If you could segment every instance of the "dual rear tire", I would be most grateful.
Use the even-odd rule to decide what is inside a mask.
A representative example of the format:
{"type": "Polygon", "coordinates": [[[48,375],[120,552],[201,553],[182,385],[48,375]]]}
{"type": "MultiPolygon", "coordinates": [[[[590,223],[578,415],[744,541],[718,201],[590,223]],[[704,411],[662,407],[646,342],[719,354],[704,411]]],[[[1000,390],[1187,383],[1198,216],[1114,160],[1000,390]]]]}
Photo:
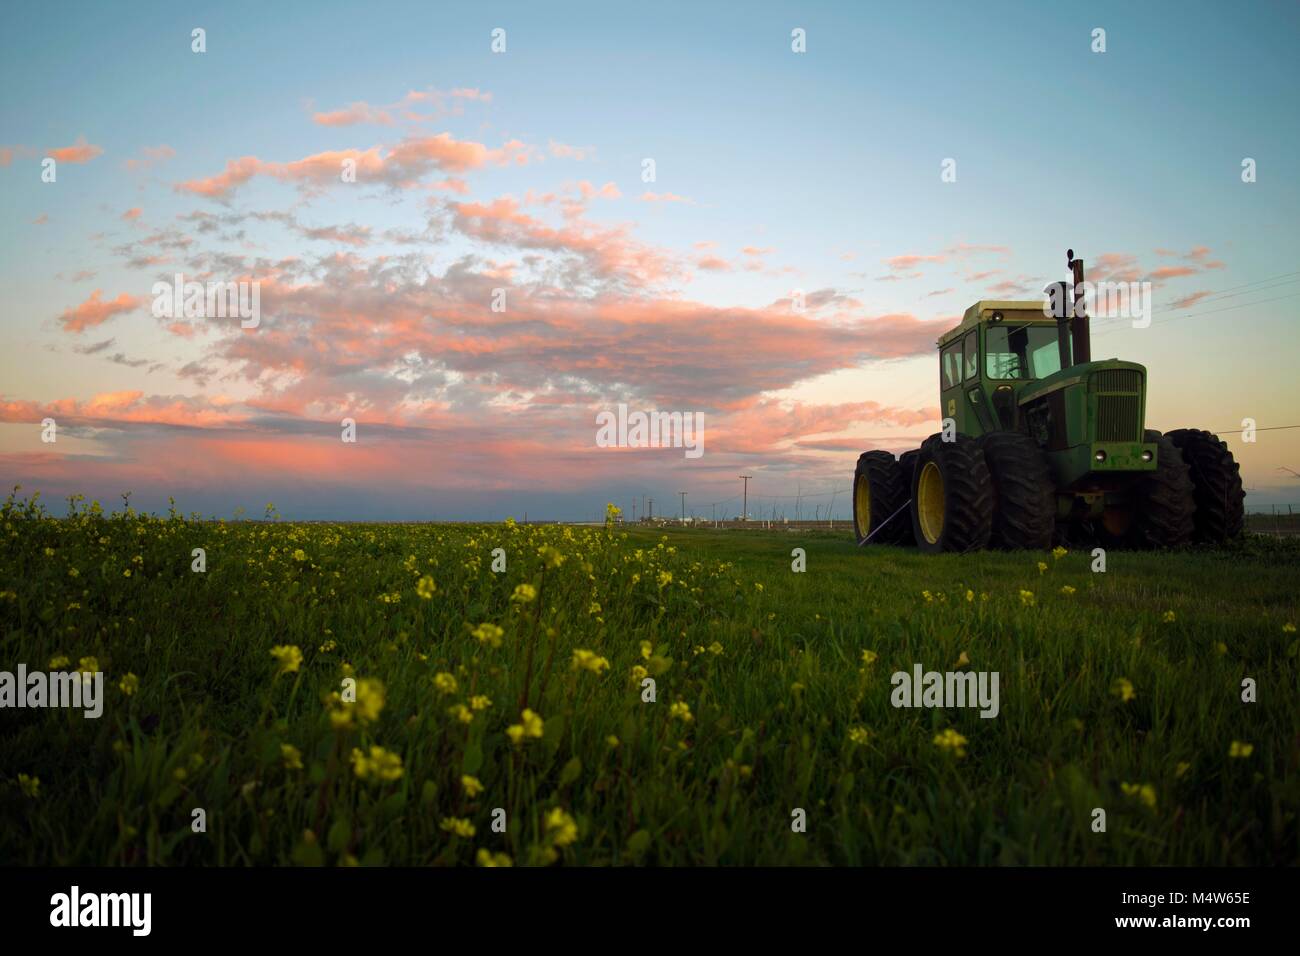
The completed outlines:
{"type": "MultiPolygon", "coordinates": [[[[1046,455],[1030,437],[1016,432],[993,432],[976,439],[961,435],[946,443],[938,433],[897,459],[883,450],[860,455],[854,481],[854,522],[859,542],[890,544],[914,543],[925,553],[962,552],[984,548],[1045,550],[1051,547],[1057,529],[1056,492],[1046,455]]],[[[1105,544],[1173,549],[1194,542],[1217,544],[1241,535],[1244,523],[1244,495],[1238,466],[1225,443],[1207,431],[1181,428],[1165,435],[1147,430],[1143,439],[1157,444],[1157,468],[1136,480],[1125,504],[1106,511],[1097,528],[1105,544]]]]}

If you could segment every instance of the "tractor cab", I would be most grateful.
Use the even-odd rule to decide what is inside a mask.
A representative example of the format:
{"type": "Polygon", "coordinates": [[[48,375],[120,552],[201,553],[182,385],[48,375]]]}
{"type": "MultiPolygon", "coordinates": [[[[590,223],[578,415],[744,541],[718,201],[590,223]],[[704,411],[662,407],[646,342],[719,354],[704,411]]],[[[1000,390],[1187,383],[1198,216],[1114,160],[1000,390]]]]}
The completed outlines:
{"type": "Polygon", "coordinates": [[[1042,301],[983,300],[969,307],[959,325],[939,338],[941,410],[944,418],[952,420],[956,433],[976,438],[998,431],[1026,434],[1047,453],[1057,487],[1073,487],[1097,472],[1154,470],[1156,453],[1155,443],[1144,442],[1145,367],[1116,359],[1071,364],[1071,345],[1058,320],[1045,313],[1042,301]]]}

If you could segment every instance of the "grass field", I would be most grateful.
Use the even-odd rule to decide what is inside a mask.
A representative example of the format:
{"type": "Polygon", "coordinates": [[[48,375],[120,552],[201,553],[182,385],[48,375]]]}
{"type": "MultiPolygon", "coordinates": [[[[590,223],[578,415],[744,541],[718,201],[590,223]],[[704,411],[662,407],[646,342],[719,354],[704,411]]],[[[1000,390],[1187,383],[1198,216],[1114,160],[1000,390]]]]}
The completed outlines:
{"type": "Polygon", "coordinates": [[[108,515],[81,502],[74,517],[53,518],[13,497],[0,513],[0,669],[103,671],[105,707],[98,720],[71,709],[0,710],[0,861],[21,864],[1292,864],[1300,862],[1300,662],[1297,639],[1300,541],[1251,539],[1228,551],[1151,554],[1111,552],[1101,574],[1087,552],[929,557],[811,532],[613,531],[552,526],[345,525],[108,515]],[[993,719],[967,708],[893,708],[891,673],[930,670],[998,671],[1001,709],[993,719]],[[1257,682],[1257,703],[1242,702],[1243,678],[1257,682]],[[805,549],[806,571],[792,571],[792,548],[805,549]],[[503,549],[506,570],[493,572],[495,548],[503,549]],[[655,701],[643,701],[645,678],[654,679],[655,701]]]}

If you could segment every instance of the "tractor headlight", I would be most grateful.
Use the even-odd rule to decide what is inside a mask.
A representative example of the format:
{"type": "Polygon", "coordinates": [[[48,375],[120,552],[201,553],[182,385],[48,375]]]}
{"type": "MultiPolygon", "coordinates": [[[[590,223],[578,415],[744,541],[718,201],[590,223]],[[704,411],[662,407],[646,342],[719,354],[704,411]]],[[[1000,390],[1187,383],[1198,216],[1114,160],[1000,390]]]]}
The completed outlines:
{"type": "Polygon", "coordinates": [[[1141,457],[1144,462],[1149,462],[1153,460],[1153,452],[1149,450],[1145,450],[1141,453],[1141,457]]]}
{"type": "Polygon", "coordinates": [[[1096,451],[1094,456],[1095,460],[1099,463],[1105,462],[1107,458],[1107,454],[1104,449],[1100,449],[1096,451]]]}

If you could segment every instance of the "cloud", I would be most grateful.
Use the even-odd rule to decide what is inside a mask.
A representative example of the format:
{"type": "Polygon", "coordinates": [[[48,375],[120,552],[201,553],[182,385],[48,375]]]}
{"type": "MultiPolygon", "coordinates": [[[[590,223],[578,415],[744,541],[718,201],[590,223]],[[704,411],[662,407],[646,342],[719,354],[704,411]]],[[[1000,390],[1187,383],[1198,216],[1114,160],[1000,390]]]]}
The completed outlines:
{"type": "Polygon", "coordinates": [[[553,157],[581,161],[595,158],[595,147],[576,147],[552,140],[548,141],[548,151],[553,157]]]}
{"type": "Polygon", "coordinates": [[[1185,296],[1170,303],[1170,309],[1179,309],[1188,308],[1196,304],[1206,298],[1216,294],[1210,291],[1198,291],[1185,296]]]}
{"type": "Polygon", "coordinates": [[[314,113],[312,119],[316,124],[324,126],[345,126],[363,123],[391,126],[396,122],[388,110],[371,106],[363,102],[354,102],[344,109],[335,111],[314,113]]]}
{"type": "Polygon", "coordinates": [[[681,203],[694,205],[695,201],[689,198],[671,193],[658,193],[647,191],[640,195],[638,199],[643,202],[654,203],[681,203]]]}
{"type": "Polygon", "coordinates": [[[140,216],[142,211],[140,207],[134,207],[127,210],[122,214],[121,218],[128,221],[137,220],[140,216]]]}
{"type": "Polygon", "coordinates": [[[526,165],[535,153],[534,148],[518,140],[511,140],[496,148],[490,148],[481,143],[456,139],[446,132],[431,136],[406,138],[388,150],[377,146],[364,150],[350,149],[320,152],[288,163],[264,161],[253,155],[229,160],[223,172],[209,177],[181,182],[176,185],[177,190],[220,200],[255,177],[264,176],[310,189],[320,189],[340,182],[344,163],[350,160],[355,166],[357,183],[386,185],[395,188],[412,188],[428,173],[436,170],[456,174],[489,166],[526,165]]]}
{"type": "Polygon", "coordinates": [[[897,273],[913,271],[921,264],[938,263],[945,262],[946,256],[940,255],[902,254],[881,261],[893,272],[897,273]]]}
{"type": "Polygon", "coordinates": [[[175,157],[176,153],[175,149],[165,143],[155,147],[144,146],[141,151],[141,158],[132,158],[125,161],[123,165],[127,170],[138,171],[147,169],[154,165],[167,161],[175,157]]]}
{"type": "Polygon", "coordinates": [[[102,147],[95,145],[89,144],[84,136],[79,136],[74,145],[68,147],[56,148],[48,150],[46,155],[61,163],[76,164],[86,164],[104,152],[102,147]]]}
{"type": "Polygon", "coordinates": [[[1148,274],[1147,279],[1153,281],[1158,282],[1173,278],[1182,277],[1197,274],[1198,270],[1194,268],[1183,266],[1166,266],[1157,268],[1148,274]]]}
{"type": "Polygon", "coordinates": [[[122,293],[115,299],[106,301],[102,300],[102,290],[96,288],[87,299],[78,305],[68,309],[57,318],[67,332],[79,333],[90,327],[99,325],[120,314],[132,311],[146,302],[145,298],[122,293]]]}

